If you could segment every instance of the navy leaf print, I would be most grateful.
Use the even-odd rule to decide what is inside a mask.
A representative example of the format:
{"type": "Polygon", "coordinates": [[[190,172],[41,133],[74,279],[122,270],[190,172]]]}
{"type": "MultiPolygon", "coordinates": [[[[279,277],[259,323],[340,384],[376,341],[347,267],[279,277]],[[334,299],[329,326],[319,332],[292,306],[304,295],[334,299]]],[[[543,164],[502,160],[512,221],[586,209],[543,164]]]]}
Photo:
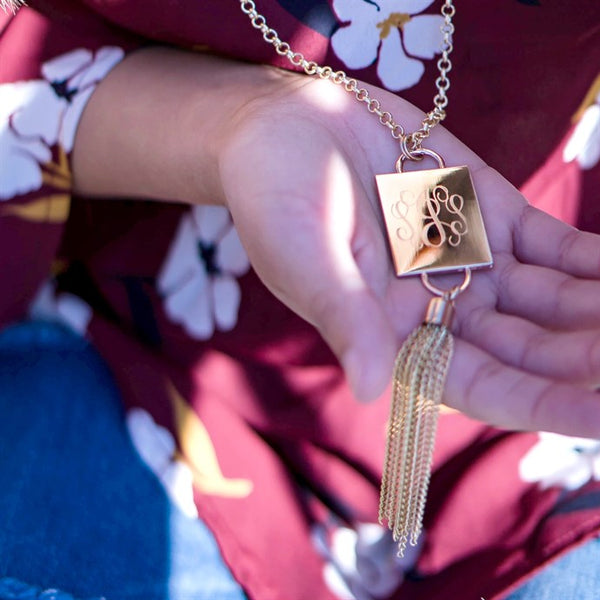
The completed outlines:
{"type": "Polygon", "coordinates": [[[321,0],[278,0],[279,4],[287,11],[308,27],[316,31],[325,37],[330,38],[338,24],[336,19],[328,2],[321,0]]]}

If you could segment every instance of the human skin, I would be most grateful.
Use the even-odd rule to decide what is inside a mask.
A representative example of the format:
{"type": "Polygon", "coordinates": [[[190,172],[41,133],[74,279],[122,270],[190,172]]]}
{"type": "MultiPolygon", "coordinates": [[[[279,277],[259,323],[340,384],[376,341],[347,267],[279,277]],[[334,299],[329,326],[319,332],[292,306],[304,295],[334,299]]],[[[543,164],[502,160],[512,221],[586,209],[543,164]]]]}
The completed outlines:
{"type": "MultiPolygon", "coordinates": [[[[339,86],[293,73],[173,49],[149,48],[130,54],[100,83],[84,112],[74,141],[73,170],[75,191],[88,196],[150,198],[197,204],[222,204],[228,208],[256,273],[279,299],[316,327],[338,358],[358,399],[371,400],[381,394],[388,385],[396,352],[406,335],[422,320],[430,295],[415,278],[397,279],[392,271],[376,195],[374,174],[393,172],[400,147],[376,118],[339,86]]],[[[477,190],[495,263],[494,269],[474,272],[472,286],[458,299],[454,328],[457,338],[444,395],[445,403],[474,417],[510,429],[552,431],[600,439],[600,395],[592,390],[600,385],[600,236],[581,232],[533,208],[514,187],[442,127],[436,127],[426,145],[445,157],[447,165],[469,165],[477,190]]],[[[365,85],[409,132],[419,127],[422,112],[387,91],[365,85]]],[[[435,278],[442,287],[457,283],[455,275],[435,278]]]]}

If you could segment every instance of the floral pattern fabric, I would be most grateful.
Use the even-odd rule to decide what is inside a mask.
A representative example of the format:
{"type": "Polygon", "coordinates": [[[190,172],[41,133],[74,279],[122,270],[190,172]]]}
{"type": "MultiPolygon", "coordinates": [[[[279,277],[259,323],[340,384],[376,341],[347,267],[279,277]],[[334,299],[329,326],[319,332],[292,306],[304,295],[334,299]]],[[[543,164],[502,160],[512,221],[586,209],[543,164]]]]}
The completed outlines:
{"type": "Polygon", "coordinates": [[[376,3],[362,0],[336,0],[333,4],[334,11],[342,23],[348,23],[340,27],[331,38],[332,49],[349,69],[362,69],[377,61],[377,74],[384,88],[394,91],[400,91],[411,87],[418,83],[424,72],[423,62],[418,59],[432,59],[437,54],[441,54],[442,38],[441,27],[444,19],[438,15],[422,15],[418,14],[431,5],[434,0],[408,0],[401,2],[390,0],[382,0],[376,3]]]}
{"type": "Polygon", "coordinates": [[[183,216],[168,254],[158,277],[157,285],[164,298],[165,312],[173,322],[180,323],[188,334],[195,339],[209,339],[216,328],[222,331],[230,331],[235,325],[242,295],[235,276],[241,276],[249,270],[250,264],[226,209],[218,206],[199,206],[191,209],[189,214],[183,216]]]}
{"type": "Polygon", "coordinates": [[[126,423],[131,439],[138,453],[144,462],[157,477],[176,506],[189,518],[198,517],[198,513],[193,500],[193,476],[189,467],[176,457],[176,444],[174,438],[168,430],[156,424],[148,412],[140,408],[132,408],[127,412],[126,423]]]}
{"type": "MultiPolygon", "coordinates": [[[[216,206],[191,207],[121,199],[87,200],[71,194],[70,153],[78,121],[97,84],[132,49],[146,43],[168,43],[192,50],[207,49],[245,60],[283,64],[248,24],[236,2],[175,0],[166,14],[161,0],[131,0],[109,4],[95,0],[57,0],[0,17],[0,241],[4,248],[0,279],[9,293],[0,296],[0,325],[28,316],[57,320],[88,337],[106,358],[120,387],[132,444],[188,518],[202,518],[214,532],[227,563],[251,599],[267,600],[367,600],[390,597],[398,600],[497,599],[551,560],[600,531],[600,442],[546,434],[504,432],[450,412],[441,415],[423,544],[404,560],[398,560],[388,532],[375,523],[387,408],[385,400],[366,406],[355,403],[333,358],[313,328],[280,304],[254,274],[226,209],[216,206]]],[[[449,128],[522,189],[535,204],[573,224],[600,233],[598,72],[600,52],[592,34],[597,0],[582,0],[574,12],[557,1],[495,5],[465,0],[456,15],[449,128]],[[539,101],[541,87],[554,102],[539,101]]],[[[258,7],[276,30],[306,56],[403,95],[422,109],[430,109],[440,48],[439,0],[263,0],[258,7]]]]}
{"type": "Polygon", "coordinates": [[[600,481],[600,440],[594,440],[564,436],[545,432],[540,434],[539,440],[522,459],[519,465],[519,474],[524,481],[538,482],[542,488],[561,487],[567,490],[576,490],[593,480],[600,481]]]}
{"type": "Polygon", "coordinates": [[[584,111],[577,124],[563,151],[563,158],[565,162],[577,161],[581,169],[588,170],[596,166],[600,160],[600,76],[596,79],[596,84],[592,89],[598,88],[598,92],[593,101],[584,111]]]}
{"type": "MultiPolygon", "coordinates": [[[[74,596],[64,591],[53,589],[49,589],[43,590],[36,586],[31,586],[13,578],[3,577],[0,580],[0,598],[8,600],[77,600],[74,596]]],[[[107,600],[104,598],[95,598],[90,600],[107,600]]]]}
{"type": "Polygon", "coordinates": [[[57,145],[65,152],[71,152],[76,128],[84,107],[97,84],[115,64],[121,60],[124,54],[121,48],[106,47],[98,50],[95,54],[84,48],[80,48],[43,63],[40,69],[43,79],[0,84],[0,200],[5,200],[40,188],[43,180],[42,166],[52,159],[51,147],[57,145]]]}

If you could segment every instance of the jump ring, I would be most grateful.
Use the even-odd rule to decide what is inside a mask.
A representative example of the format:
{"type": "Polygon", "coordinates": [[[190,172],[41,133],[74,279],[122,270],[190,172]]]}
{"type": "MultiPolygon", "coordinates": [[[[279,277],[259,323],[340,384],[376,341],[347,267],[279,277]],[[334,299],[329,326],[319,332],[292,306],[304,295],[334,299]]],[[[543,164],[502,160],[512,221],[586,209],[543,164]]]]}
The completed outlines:
{"type": "MultiPolygon", "coordinates": [[[[418,153],[420,149],[416,146],[414,138],[410,135],[406,135],[400,140],[400,144],[402,155],[410,160],[418,161],[422,160],[423,156],[418,153]],[[413,148],[409,148],[408,142],[410,138],[413,148]]],[[[398,173],[400,170],[397,165],[398,173]]]]}
{"type": "Polygon", "coordinates": [[[403,165],[406,160],[414,160],[418,161],[423,160],[424,157],[429,157],[437,161],[439,169],[445,168],[445,164],[441,156],[433,150],[426,148],[419,148],[406,152],[407,148],[405,148],[405,138],[400,142],[402,153],[396,163],[396,170],[399,174],[403,172],[403,165]]]}
{"type": "Polygon", "coordinates": [[[466,267],[464,271],[464,279],[462,283],[458,284],[447,290],[442,289],[433,284],[429,279],[427,272],[421,273],[421,280],[424,286],[433,294],[451,301],[455,300],[458,295],[466,290],[470,284],[472,276],[471,268],[466,267]]]}

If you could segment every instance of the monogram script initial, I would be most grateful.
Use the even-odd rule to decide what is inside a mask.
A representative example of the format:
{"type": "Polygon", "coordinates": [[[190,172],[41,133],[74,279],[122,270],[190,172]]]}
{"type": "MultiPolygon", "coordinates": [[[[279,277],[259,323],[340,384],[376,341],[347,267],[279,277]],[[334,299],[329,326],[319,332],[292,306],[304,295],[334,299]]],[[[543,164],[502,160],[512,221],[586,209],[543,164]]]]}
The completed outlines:
{"type": "Polygon", "coordinates": [[[399,222],[396,232],[397,237],[404,241],[410,240],[415,233],[415,224],[410,222],[411,209],[416,204],[422,206],[422,218],[418,224],[421,228],[419,234],[419,247],[439,248],[446,243],[453,247],[457,247],[460,243],[463,236],[468,233],[467,221],[463,213],[464,205],[464,198],[459,194],[451,194],[447,187],[443,185],[437,185],[432,189],[424,190],[420,196],[416,196],[411,190],[401,190],[400,199],[391,206],[390,212],[399,222]]]}

